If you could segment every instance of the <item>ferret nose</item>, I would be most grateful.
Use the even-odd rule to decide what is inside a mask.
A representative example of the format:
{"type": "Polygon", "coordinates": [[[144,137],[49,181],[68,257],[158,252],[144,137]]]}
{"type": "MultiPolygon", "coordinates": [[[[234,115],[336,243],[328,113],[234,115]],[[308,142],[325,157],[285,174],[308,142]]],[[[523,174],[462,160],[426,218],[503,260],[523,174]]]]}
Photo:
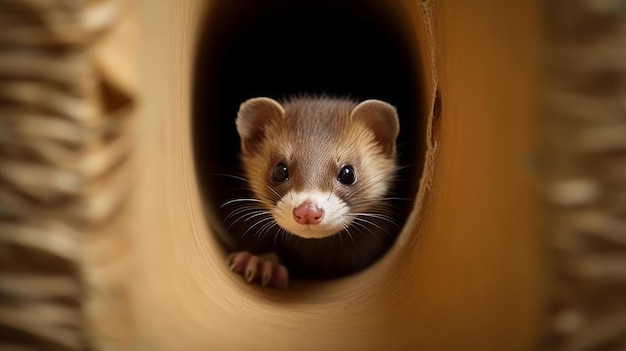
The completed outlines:
{"type": "Polygon", "coordinates": [[[324,210],[318,207],[317,204],[311,201],[305,201],[293,210],[293,216],[296,222],[300,224],[306,225],[311,224],[315,225],[320,223],[322,219],[324,214],[324,210]]]}

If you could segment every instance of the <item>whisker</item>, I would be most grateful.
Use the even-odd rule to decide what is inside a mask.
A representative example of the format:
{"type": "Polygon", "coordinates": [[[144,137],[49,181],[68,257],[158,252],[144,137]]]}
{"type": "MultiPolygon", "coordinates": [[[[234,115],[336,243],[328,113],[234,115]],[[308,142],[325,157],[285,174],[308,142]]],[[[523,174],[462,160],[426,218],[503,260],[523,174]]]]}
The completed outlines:
{"type": "Polygon", "coordinates": [[[338,235],[334,235],[331,240],[334,240],[334,237],[337,236],[339,241],[340,241],[340,247],[343,247],[343,243],[342,234],[341,236],[342,232],[343,231],[341,231],[336,234],[338,235]]]}
{"type": "Polygon", "coordinates": [[[272,221],[272,218],[263,218],[261,219],[249,226],[247,230],[242,234],[242,238],[244,236],[251,230],[255,227],[263,223],[270,221],[272,221]]]}
{"type": "Polygon", "coordinates": [[[379,229],[383,232],[388,235],[392,235],[389,232],[380,226],[373,222],[362,218],[363,217],[356,217],[354,220],[354,224],[359,223],[359,221],[375,227],[379,229]]]}
{"type": "Polygon", "coordinates": [[[399,229],[400,228],[393,217],[382,214],[368,213],[361,213],[357,215],[363,217],[367,217],[381,220],[389,223],[393,225],[399,229]]]}
{"type": "Polygon", "coordinates": [[[248,183],[249,183],[249,180],[247,178],[240,176],[231,174],[223,173],[208,173],[208,176],[219,176],[231,178],[242,181],[248,183]]]}
{"type": "Polygon", "coordinates": [[[256,213],[252,214],[243,220],[245,222],[247,222],[256,218],[257,217],[264,215],[267,215],[267,212],[259,211],[256,213]]]}
{"type": "Polygon", "coordinates": [[[277,230],[274,236],[274,248],[278,247],[277,246],[277,239],[279,234],[281,234],[281,230],[279,230],[281,229],[277,230]]]}
{"type": "Polygon", "coordinates": [[[264,202],[255,198],[238,198],[236,199],[232,199],[227,201],[220,206],[220,208],[236,203],[245,202],[249,202],[264,203],[264,202]]]}
{"type": "Polygon", "coordinates": [[[279,226],[273,221],[269,221],[269,222],[265,224],[262,228],[259,229],[259,233],[264,236],[268,233],[273,229],[279,226]]]}
{"type": "Polygon", "coordinates": [[[276,200],[280,200],[281,196],[280,194],[273,189],[270,185],[266,185],[266,186],[272,193],[276,195],[276,200]]]}
{"type": "MultiPolygon", "coordinates": [[[[381,242],[380,238],[378,237],[374,231],[370,227],[359,223],[355,223],[354,227],[355,229],[360,228],[364,229],[366,233],[378,242],[381,242]]],[[[363,231],[359,229],[360,234],[364,234],[364,232],[363,231]]]]}
{"type": "MultiPolygon", "coordinates": [[[[253,227],[254,226],[250,226],[241,236],[239,236],[237,243],[238,246],[241,242],[246,236],[253,227]]],[[[258,221],[255,225],[259,223],[258,221]]],[[[262,222],[263,222],[263,220],[259,221],[262,222]]]]}
{"type": "Polygon", "coordinates": [[[246,212],[261,211],[261,209],[257,207],[253,206],[243,206],[233,211],[224,218],[224,222],[226,222],[233,217],[246,212]]]}
{"type": "Polygon", "coordinates": [[[356,243],[353,236],[352,235],[349,229],[350,228],[346,228],[344,231],[349,237],[351,240],[353,247],[353,249],[356,248],[356,243]]]}
{"type": "Polygon", "coordinates": [[[359,200],[351,201],[351,199],[344,199],[345,202],[350,202],[351,206],[355,209],[365,207],[371,207],[369,211],[371,212],[378,211],[386,211],[395,210],[399,209],[399,205],[394,202],[401,201],[406,201],[411,203],[414,200],[398,198],[384,197],[386,198],[370,199],[363,199],[359,200]]]}
{"type": "Polygon", "coordinates": [[[246,216],[250,213],[256,215],[268,214],[264,211],[260,210],[255,210],[257,211],[252,211],[244,213],[243,213],[230,224],[226,230],[226,231],[230,231],[230,228],[231,230],[233,226],[240,222],[245,222],[248,220],[248,216],[246,216]]]}

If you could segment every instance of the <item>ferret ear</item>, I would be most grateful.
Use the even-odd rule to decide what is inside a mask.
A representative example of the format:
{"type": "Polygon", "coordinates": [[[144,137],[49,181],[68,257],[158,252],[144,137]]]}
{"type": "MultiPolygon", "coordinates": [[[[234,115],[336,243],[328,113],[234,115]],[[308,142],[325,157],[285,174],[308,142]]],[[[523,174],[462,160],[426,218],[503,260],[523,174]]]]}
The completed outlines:
{"type": "Polygon", "coordinates": [[[360,121],[370,128],[373,132],[377,141],[382,147],[385,154],[389,157],[395,157],[395,141],[399,132],[399,121],[395,107],[383,101],[373,99],[360,102],[353,110],[350,116],[352,121],[360,121]]]}
{"type": "Polygon", "coordinates": [[[264,97],[250,99],[241,104],[238,113],[236,121],[236,125],[241,141],[241,148],[244,153],[253,153],[257,150],[257,146],[265,139],[268,125],[272,122],[283,117],[284,111],[283,107],[276,101],[270,98],[264,97]]]}

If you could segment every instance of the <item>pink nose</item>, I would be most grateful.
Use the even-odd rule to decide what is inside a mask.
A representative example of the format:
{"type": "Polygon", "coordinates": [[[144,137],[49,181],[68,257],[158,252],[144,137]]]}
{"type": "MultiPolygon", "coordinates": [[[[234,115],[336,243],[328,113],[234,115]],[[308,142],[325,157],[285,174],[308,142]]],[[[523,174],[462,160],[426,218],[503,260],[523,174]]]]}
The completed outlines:
{"type": "Polygon", "coordinates": [[[306,200],[301,204],[293,210],[293,217],[297,223],[306,225],[311,224],[319,224],[322,219],[324,214],[324,210],[318,207],[317,204],[309,200],[306,200]]]}

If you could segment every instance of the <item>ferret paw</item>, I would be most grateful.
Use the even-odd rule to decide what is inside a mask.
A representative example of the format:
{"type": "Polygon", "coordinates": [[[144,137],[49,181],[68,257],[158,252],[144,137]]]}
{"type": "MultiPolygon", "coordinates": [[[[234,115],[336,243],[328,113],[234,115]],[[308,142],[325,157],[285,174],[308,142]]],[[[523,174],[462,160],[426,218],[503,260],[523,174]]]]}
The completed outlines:
{"type": "Polygon", "coordinates": [[[283,289],[287,288],[288,278],[288,270],[278,260],[275,254],[271,254],[258,256],[245,251],[231,253],[228,257],[228,264],[231,270],[243,276],[248,283],[260,283],[264,286],[270,286],[283,289]]]}

